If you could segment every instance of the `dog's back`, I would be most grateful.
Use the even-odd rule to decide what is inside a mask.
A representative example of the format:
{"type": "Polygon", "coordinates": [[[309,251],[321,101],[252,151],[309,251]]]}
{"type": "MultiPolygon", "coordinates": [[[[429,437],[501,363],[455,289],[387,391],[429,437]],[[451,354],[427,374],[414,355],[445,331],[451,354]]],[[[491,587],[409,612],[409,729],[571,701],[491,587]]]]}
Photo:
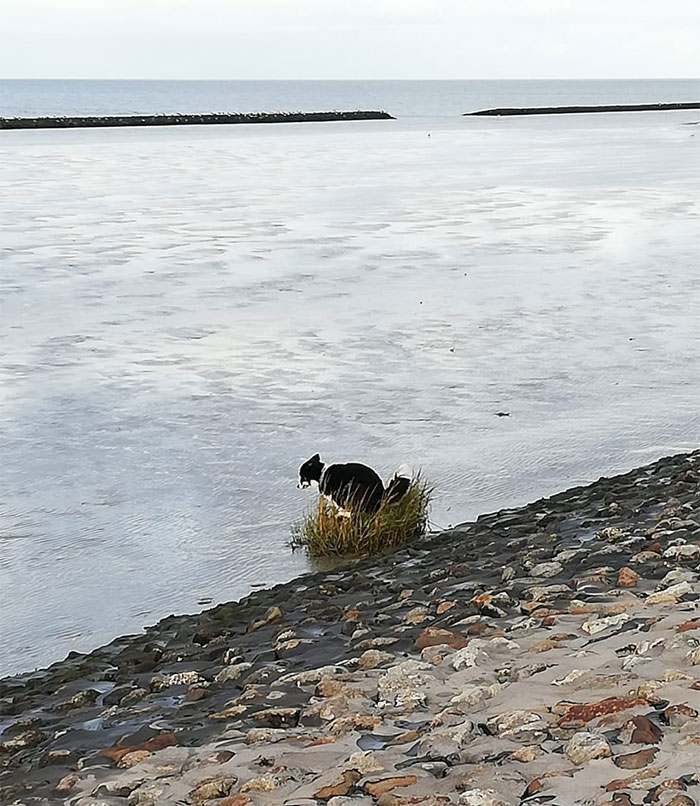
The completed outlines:
{"type": "Polygon", "coordinates": [[[338,507],[348,510],[359,510],[367,512],[376,512],[379,508],[384,492],[384,487],[381,479],[373,469],[361,463],[331,464],[324,469],[319,484],[319,492],[334,502],[338,507]]]}

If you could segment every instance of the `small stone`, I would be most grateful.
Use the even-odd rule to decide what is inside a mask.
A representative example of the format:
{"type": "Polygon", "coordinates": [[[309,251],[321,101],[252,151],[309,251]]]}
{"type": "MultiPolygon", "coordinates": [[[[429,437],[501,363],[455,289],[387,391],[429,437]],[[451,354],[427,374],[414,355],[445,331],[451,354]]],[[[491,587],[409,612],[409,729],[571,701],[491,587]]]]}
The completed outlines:
{"type": "Polygon", "coordinates": [[[155,781],[149,781],[141,786],[130,794],[127,802],[128,806],[156,806],[156,804],[161,803],[162,796],[165,790],[163,785],[155,781]]]}
{"type": "Polygon", "coordinates": [[[509,759],[523,763],[527,763],[536,759],[543,752],[538,745],[529,745],[520,748],[512,753],[508,756],[509,759]]]}
{"type": "Polygon", "coordinates": [[[436,609],[438,616],[443,614],[452,608],[457,604],[456,601],[444,600],[439,602],[436,609]]]}
{"type": "Polygon", "coordinates": [[[429,614],[426,608],[422,607],[416,607],[407,612],[404,617],[404,621],[411,624],[419,624],[430,618],[429,614]]]}
{"type": "Polygon", "coordinates": [[[698,717],[698,711],[690,706],[683,704],[668,706],[662,713],[662,719],[667,724],[676,727],[681,727],[689,721],[698,717]]]}
{"type": "Polygon", "coordinates": [[[153,754],[147,750],[134,750],[124,754],[117,763],[117,766],[121,768],[128,769],[150,757],[153,754]]]}
{"type": "Polygon", "coordinates": [[[214,678],[216,682],[223,683],[238,680],[242,675],[253,667],[253,664],[249,662],[244,662],[233,665],[225,666],[214,678]]]}
{"type": "Polygon", "coordinates": [[[368,649],[359,656],[357,668],[360,670],[367,670],[376,668],[394,660],[395,660],[395,656],[387,652],[375,649],[368,649]]]}
{"type": "Polygon", "coordinates": [[[602,758],[610,756],[611,752],[609,745],[605,738],[597,734],[589,732],[578,732],[570,739],[565,748],[564,753],[567,759],[576,765],[580,765],[593,759],[602,758]]]}
{"type": "Polygon", "coordinates": [[[62,702],[55,706],[55,710],[59,712],[63,712],[87,706],[94,704],[100,693],[95,690],[90,689],[79,692],[67,700],[62,702]]]}
{"type": "Polygon", "coordinates": [[[263,617],[250,623],[248,627],[248,632],[252,632],[264,626],[282,618],[282,612],[280,608],[274,605],[267,610],[263,617]]]}
{"type": "Polygon", "coordinates": [[[688,620],[677,626],[676,630],[679,632],[685,632],[691,630],[700,629],[700,619],[696,619],[688,620]]]}
{"type": "Polygon", "coordinates": [[[485,700],[485,695],[484,689],[476,685],[468,684],[463,687],[462,690],[452,697],[450,701],[450,705],[460,705],[462,704],[468,707],[473,707],[478,705],[485,700]]]}
{"type": "Polygon", "coordinates": [[[431,627],[426,627],[419,635],[414,642],[413,649],[417,651],[426,647],[440,645],[444,644],[455,649],[460,649],[467,646],[468,639],[451,631],[443,629],[431,627]]]}
{"type": "Polygon", "coordinates": [[[692,666],[700,665],[700,647],[696,647],[696,648],[692,650],[687,653],[686,657],[692,666]]]}
{"type": "Polygon", "coordinates": [[[370,773],[383,771],[384,767],[372,752],[368,751],[358,751],[351,755],[345,764],[348,768],[356,770],[365,775],[370,773]]]}
{"type": "Polygon", "coordinates": [[[594,635],[612,627],[617,627],[622,625],[629,621],[630,617],[627,613],[622,613],[617,615],[611,616],[605,618],[589,620],[582,624],[582,630],[590,635],[594,635]]]}
{"type": "Polygon", "coordinates": [[[627,566],[624,566],[619,569],[617,577],[617,587],[635,587],[640,579],[640,575],[627,566]]]}
{"type": "Polygon", "coordinates": [[[347,794],[362,776],[357,770],[345,770],[341,775],[341,780],[337,783],[325,786],[313,793],[313,797],[320,800],[328,800],[332,797],[337,796],[342,796],[347,794]]]}
{"type": "Polygon", "coordinates": [[[670,603],[676,603],[686,594],[693,593],[693,587],[686,581],[684,581],[660,591],[649,595],[645,600],[645,604],[649,605],[653,604],[670,603]]]}
{"type": "Polygon", "coordinates": [[[61,778],[54,788],[55,793],[61,795],[66,795],[80,780],[80,776],[76,773],[69,773],[61,778]]]}
{"type": "Polygon", "coordinates": [[[249,709],[244,705],[236,705],[224,709],[220,711],[209,714],[209,718],[213,720],[218,720],[237,719],[249,709]]]}
{"type": "Polygon", "coordinates": [[[366,782],[363,787],[366,792],[374,797],[378,797],[383,794],[397,788],[409,787],[416,783],[418,779],[416,775],[410,774],[402,776],[394,776],[387,778],[376,780],[366,782]]]}
{"type": "Polygon", "coordinates": [[[269,774],[268,776],[261,776],[250,779],[243,784],[240,788],[241,793],[254,792],[263,792],[272,791],[280,785],[281,780],[269,774]]]}
{"type": "Polygon", "coordinates": [[[210,778],[200,782],[197,786],[188,793],[188,799],[195,804],[200,804],[212,799],[224,797],[229,795],[232,788],[237,780],[237,776],[219,776],[221,777],[210,778]]]}
{"type": "Polygon", "coordinates": [[[614,791],[618,791],[624,789],[633,789],[646,788],[648,779],[654,778],[659,775],[660,770],[655,768],[649,768],[624,779],[616,779],[610,782],[605,786],[605,790],[609,792],[614,791]]]}
{"type": "Polygon", "coordinates": [[[655,744],[661,741],[663,737],[663,733],[660,728],[653,723],[648,717],[640,715],[633,717],[624,724],[621,730],[620,739],[624,744],[655,744]]]}
{"type": "Polygon", "coordinates": [[[622,769],[639,769],[645,767],[652,762],[658,752],[659,748],[655,747],[649,747],[636,752],[617,756],[613,758],[613,763],[618,767],[622,769]]]}
{"type": "Polygon", "coordinates": [[[494,790],[471,789],[461,793],[458,802],[460,806],[511,806],[507,802],[500,797],[494,790]]]}
{"type": "Polygon", "coordinates": [[[529,572],[529,575],[533,577],[542,577],[546,578],[555,576],[561,573],[564,569],[562,564],[556,561],[540,563],[532,567],[529,572]]]}
{"type": "Polygon", "coordinates": [[[293,727],[298,724],[301,712],[301,708],[272,708],[259,711],[253,715],[253,719],[265,726],[274,728],[278,728],[291,726],[293,727]]]}
{"type": "Polygon", "coordinates": [[[569,705],[559,719],[557,724],[562,725],[569,723],[585,723],[599,717],[635,707],[639,705],[646,705],[648,701],[639,697],[610,697],[599,701],[581,704],[569,705]]]}
{"type": "Polygon", "coordinates": [[[131,690],[120,699],[119,704],[120,707],[128,707],[137,703],[144,699],[150,693],[145,689],[140,687],[131,690]]]}

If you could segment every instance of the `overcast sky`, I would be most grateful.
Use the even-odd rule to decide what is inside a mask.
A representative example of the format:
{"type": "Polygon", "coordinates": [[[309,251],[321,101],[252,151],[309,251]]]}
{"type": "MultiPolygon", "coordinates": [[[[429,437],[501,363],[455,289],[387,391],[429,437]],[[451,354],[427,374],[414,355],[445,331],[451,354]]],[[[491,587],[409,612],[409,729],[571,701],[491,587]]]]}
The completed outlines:
{"type": "Polygon", "coordinates": [[[228,78],[251,79],[288,78],[322,79],[371,78],[652,78],[700,76],[700,0],[0,0],[0,78],[228,78]]]}

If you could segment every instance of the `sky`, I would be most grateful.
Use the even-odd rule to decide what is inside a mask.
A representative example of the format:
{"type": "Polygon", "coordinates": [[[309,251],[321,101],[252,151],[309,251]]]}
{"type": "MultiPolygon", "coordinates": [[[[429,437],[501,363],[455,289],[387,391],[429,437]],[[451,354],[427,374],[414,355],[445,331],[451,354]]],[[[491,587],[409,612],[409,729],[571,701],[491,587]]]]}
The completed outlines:
{"type": "Polygon", "coordinates": [[[0,78],[274,79],[336,79],[667,78],[700,76],[700,1],[694,0],[287,0],[0,0],[0,78]]]}

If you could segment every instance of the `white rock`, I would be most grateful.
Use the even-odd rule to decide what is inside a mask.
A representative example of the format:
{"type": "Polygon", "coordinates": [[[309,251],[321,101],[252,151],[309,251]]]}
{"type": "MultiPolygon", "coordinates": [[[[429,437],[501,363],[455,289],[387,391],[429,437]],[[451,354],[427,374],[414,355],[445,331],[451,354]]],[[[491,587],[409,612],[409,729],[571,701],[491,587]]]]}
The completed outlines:
{"type": "Polygon", "coordinates": [[[616,615],[599,619],[590,619],[582,624],[582,630],[590,635],[594,635],[612,627],[620,626],[630,620],[630,616],[626,613],[621,613],[616,615]]]}
{"type": "Polygon", "coordinates": [[[692,559],[700,557],[700,545],[677,545],[669,547],[663,554],[664,557],[678,559],[692,559]]]}
{"type": "Polygon", "coordinates": [[[646,604],[653,604],[671,602],[677,602],[684,594],[693,592],[693,586],[686,581],[684,581],[649,595],[645,601],[646,604]]]}
{"type": "Polygon", "coordinates": [[[481,687],[474,685],[465,685],[462,690],[451,698],[450,704],[463,704],[467,706],[478,706],[485,698],[485,692],[481,687]]]}
{"type": "Polygon", "coordinates": [[[585,670],[578,669],[574,669],[569,673],[565,677],[557,679],[551,681],[551,685],[557,686],[568,685],[574,682],[586,674],[585,670]]]}
{"type": "Polygon", "coordinates": [[[226,666],[215,676],[215,681],[220,683],[225,682],[238,680],[245,672],[252,668],[253,664],[249,662],[244,662],[231,666],[226,666]]]}
{"type": "Polygon", "coordinates": [[[460,806],[512,806],[508,802],[504,800],[493,790],[472,789],[461,793],[458,802],[460,806]]]}
{"type": "Polygon", "coordinates": [[[576,765],[580,765],[590,760],[598,758],[609,757],[611,753],[610,747],[604,737],[594,733],[586,731],[582,731],[577,733],[570,739],[565,748],[564,753],[567,759],[576,765]]]}
{"type": "Polygon", "coordinates": [[[537,564],[530,569],[529,575],[533,577],[542,577],[546,578],[555,576],[563,571],[563,565],[555,561],[550,562],[545,562],[537,564]]]}
{"type": "Polygon", "coordinates": [[[407,660],[388,669],[386,673],[378,682],[378,693],[380,700],[395,706],[412,708],[424,706],[427,701],[426,686],[435,679],[433,674],[427,674],[427,672],[434,672],[435,668],[429,664],[413,660],[407,660]]]}

